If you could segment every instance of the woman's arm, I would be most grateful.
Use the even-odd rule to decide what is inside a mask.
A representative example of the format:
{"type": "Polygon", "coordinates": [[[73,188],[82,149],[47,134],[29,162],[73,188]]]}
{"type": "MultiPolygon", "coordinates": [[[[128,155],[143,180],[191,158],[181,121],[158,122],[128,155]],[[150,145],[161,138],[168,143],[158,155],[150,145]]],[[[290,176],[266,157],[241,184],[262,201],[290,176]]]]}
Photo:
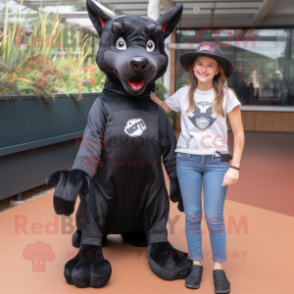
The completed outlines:
{"type": "Polygon", "coordinates": [[[233,154],[232,165],[239,167],[240,165],[242,155],[245,141],[244,131],[242,121],[241,115],[240,106],[236,106],[232,111],[227,114],[229,119],[229,120],[232,130],[234,138],[233,154]]]}
{"type": "Polygon", "coordinates": [[[170,113],[168,112],[174,111],[170,108],[169,108],[165,102],[166,101],[161,101],[151,90],[151,94],[150,96],[153,101],[158,104],[163,108],[166,113],[170,113]]]}
{"type": "MultiPolygon", "coordinates": [[[[227,113],[232,130],[234,138],[233,155],[232,162],[231,160],[230,164],[237,167],[240,167],[240,164],[244,146],[245,140],[244,130],[243,127],[241,115],[240,106],[236,106],[231,112],[227,113]]],[[[224,186],[236,183],[238,180],[239,175],[239,171],[235,169],[229,169],[226,175],[224,180],[223,185],[224,186]]]]}

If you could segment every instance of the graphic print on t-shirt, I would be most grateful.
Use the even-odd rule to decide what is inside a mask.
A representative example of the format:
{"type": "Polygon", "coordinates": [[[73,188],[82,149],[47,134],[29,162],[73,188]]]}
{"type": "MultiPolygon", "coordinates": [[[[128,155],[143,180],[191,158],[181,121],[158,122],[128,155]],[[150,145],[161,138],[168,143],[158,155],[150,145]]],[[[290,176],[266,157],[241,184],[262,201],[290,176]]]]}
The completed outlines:
{"type": "Polygon", "coordinates": [[[125,127],[124,128],[124,132],[130,136],[132,137],[136,137],[142,135],[143,133],[147,128],[147,127],[143,119],[139,118],[135,118],[128,120],[125,127]]]}
{"type": "Polygon", "coordinates": [[[201,101],[199,102],[195,102],[194,108],[194,112],[190,112],[186,115],[188,116],[190,121],[198,128],[202,130],[206,129],[207,128],[213,124],[213,123],[218,119],[213,117],[214,114],[212,110],[212,103],[205,101],[201,101]]]}

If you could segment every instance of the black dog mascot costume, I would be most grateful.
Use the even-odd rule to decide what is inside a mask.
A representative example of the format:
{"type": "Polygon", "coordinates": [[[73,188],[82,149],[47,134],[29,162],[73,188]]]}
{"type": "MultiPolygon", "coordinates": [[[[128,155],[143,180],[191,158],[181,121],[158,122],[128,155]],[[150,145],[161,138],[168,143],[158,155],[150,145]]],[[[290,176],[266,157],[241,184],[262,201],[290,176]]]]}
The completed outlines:
{"type": "Polygon", "coordinates": [[[73,246],[80,247],[79,254],[66,263],[64,274],[67,282],[78,287],[89,287],[98,288],[104,286],[110,278],[112,270],[110,262],[103,257],[102,247],[105,243],[107,234],[120,234],[129,243],[135,246],[148,246],[148,261],[152,270],[156,275],[165,280],[184,279],[190,272],[191,262],[183,252],[177,250],[168,242],[166,225],[169,213],[169,201],[165,185],[161,161],[161,155],[170,180],[170,197],[173,202],[179,202],[178,207],[183,212],[181,196],[176,173],[176,139],[167,115],[164,110],[150,99],[150,91],[155,91],[155,80],[165,73],[168,59],[164,49],[164,40],[172,31],[180,19],[183,7],[180,3],[156,21],[144,16],[122,15],[111,19],[91,0],[86,1],[89,16],[101,39],[96,61],[100,69],[106,73],[107,77],[102,94],[97,98],[89,112],[87,125],[84,132],[83,139],[71,171],[60,171],[48,176],[47,183],[58,181],[54,194],[54,208],[57,214],[69,215],[73,213],[77,194],[81,200],[76,217],[78,230],[73,236],[73,246]]]}

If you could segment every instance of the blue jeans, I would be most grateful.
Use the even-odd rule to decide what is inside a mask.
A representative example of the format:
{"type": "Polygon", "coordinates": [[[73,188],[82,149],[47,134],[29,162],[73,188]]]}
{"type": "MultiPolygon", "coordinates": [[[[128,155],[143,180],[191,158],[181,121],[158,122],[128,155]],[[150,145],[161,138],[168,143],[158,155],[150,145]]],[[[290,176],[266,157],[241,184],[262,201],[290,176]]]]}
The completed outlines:
{"type": "Polygon", "coordinates": [[[220,158],[213,155],[196,155],[178,152],[177,157],[177,173],[180,186],[185,214],[185,227],[189,253],[189,259],[194,260],[203,260],[201,224],[202,216],[202,201],[201,197],[202,183],[203,182],[204,213],[210,236],[210,240],[213,260],[219,262],[227,260],[226,243],[226,231],[223,218],[223,210],[227,186],[222,186],[223,179],[229,167],[229,162],[221,162],[220,158]]]}

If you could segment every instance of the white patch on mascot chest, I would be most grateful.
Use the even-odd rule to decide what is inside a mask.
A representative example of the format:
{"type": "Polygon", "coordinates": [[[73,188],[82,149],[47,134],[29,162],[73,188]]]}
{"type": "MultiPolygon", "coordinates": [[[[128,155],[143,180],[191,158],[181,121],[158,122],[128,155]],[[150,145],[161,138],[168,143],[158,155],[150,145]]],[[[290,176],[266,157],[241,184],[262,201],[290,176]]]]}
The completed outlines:
{"type": "Polygon", "coordinates": [[[143,119],[139,118],[135,118],[128,120],[124,129],[124,132],[130,136],[133,137],[141,136],[143,133],[147,128],[147,127],[143,119]]]}

